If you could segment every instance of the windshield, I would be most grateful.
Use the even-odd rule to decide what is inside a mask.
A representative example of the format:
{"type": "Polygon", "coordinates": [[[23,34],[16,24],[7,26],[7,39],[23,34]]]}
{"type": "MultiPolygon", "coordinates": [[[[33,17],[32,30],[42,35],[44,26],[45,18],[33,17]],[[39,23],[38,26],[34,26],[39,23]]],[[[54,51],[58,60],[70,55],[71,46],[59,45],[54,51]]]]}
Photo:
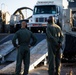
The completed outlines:
{"type": "Polygon", "coordinates": [[[34,14],[56,14],[56,10],[57,12],[56,7],[55,5],[45,5],[47,6],[43,5],[45,6],[35,6],[34,11],[33,15],[34,14]]]}

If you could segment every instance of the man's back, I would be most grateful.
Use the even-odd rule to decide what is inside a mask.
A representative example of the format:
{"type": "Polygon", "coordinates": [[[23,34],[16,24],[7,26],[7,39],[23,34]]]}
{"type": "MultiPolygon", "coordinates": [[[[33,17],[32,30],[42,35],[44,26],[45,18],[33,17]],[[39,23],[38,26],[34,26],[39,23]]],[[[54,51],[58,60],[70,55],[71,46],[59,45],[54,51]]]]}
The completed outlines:
{"type": "Polygon", "coordinates": [[[30,43],[31,39],[33,39],[33,42],[31,44],[32,45],[34,45],[36,41],[36,39],[32,32],[25,28],[23,28],[21,29],[16,32],[12,41],[15,47],[16,39],[18,39],[18,45],[25,46],[26,46],[30,45],[30,43]]]}
{"type": "Polygon", "coordinates": [[[29,44],[31,37],[31,32],[29,30],[25,29],[21,29],[17,32],[18,40],[20,45],[27,44],[29,44]]]}
{"type": "Polygon", "coordinates": [[[52,25],[48,25],[47,28],[46,32],[47,34],[47,40],[52,43],[57,44],[59,43],[57,42],[62,42],[63,38],[63,32],[62,34],[61,29],[58,25],[54,24],[52,25]]]}

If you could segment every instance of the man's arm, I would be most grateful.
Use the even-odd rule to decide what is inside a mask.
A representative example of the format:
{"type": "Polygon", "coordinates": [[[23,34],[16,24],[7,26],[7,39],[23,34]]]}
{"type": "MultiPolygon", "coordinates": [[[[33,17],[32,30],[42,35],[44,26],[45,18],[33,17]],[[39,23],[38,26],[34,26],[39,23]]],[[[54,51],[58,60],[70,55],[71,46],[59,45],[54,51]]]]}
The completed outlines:
{"type": "Polygon", "coordinates": [[[33,33],[31,31],[31,35],[32,41],[30,45],[33,46],[36,44],[37,40],[37,39],[33,33]]]}
{"type": "Polygon", "coordinates": [[[48,28],[46,32],[47,37],[51,40],[53,40],[56,44],[57,46],[58,43],[55,37],[53,36],[52,36],[51,32],[52,32],[50,28],[48,28]]]}
{"type": "Polygon", "coordinates": [[[63,50],[62,45],[62,43],[64,36],[62,31],[60,27],[59,32],[60,30],[60,35],[58,43],[59,43],[58,47],[59,49],[62,48],[63,50]]]}
{"type": "Polygon", "coordinates": [[[15,47],[19,46],[16,44],[17,34],[16,32],[12,40],[12,43],[14,46],[15,47]]]}
{"type": "Polygon", "coordinates": [[[60,35],[59,42],[62,43],[64,36],[62,30],[60,28],[60,35]]]}

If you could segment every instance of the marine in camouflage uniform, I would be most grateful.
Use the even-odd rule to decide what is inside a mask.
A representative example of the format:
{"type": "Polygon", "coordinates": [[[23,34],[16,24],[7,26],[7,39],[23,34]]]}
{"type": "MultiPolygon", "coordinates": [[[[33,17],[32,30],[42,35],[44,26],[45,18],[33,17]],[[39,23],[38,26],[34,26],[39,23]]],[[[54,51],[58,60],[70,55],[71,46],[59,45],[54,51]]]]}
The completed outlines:
{"type": "Polygon", "coordinates": [[[22,61],[23,59],[24,67],[24,71],[23,75],[27,75],[28,74],[30,59],[30,47],[35,45],[37,40],[33,33],[26,28],[26,22],[24,21],[22,21],[21,25],[21,29],[16,32],[12,40],[12,42],[14,46],[14,47],[18,48],[17,60],[16,65],[16,75],[20,75],[21,67],[22,61]],[[18,44],[16,43],[16,39],[18,39],[18,44]],[[30,42],[32,38],[32,42],[30,44],[30,42]]]}
{"type": "Polygon", "coordinates": [[[49,72],[48,70],[49,75],[60,75],[60,60],[61,62],[60,57],[61,53],[60,52],[60,48],[62,44],[63,38],[63,34],[60,27],[54,23],[54,17],[52,17],[50,16],[48,20],[47,28],[46,33],[47,38],[48,52],[48,58],[49,68],[49,72]],[[54,66],[56,66],[56,74],[54,71],[54,69],[55,71],[54,66]]]}

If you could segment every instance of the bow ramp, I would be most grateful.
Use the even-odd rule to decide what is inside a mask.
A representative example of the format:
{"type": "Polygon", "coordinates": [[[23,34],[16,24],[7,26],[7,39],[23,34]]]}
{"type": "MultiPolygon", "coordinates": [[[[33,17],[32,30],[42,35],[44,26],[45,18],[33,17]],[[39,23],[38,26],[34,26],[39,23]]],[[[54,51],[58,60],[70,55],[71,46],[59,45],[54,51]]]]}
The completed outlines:
{"type": "Polygon", "coordinates": [[[9,54],[10,52],[14,50],[14,48],[12,44],[11,40],[7,42],[6,42],[1,45],[0,46],[0,63],[4,62],[5,60],[5,56],[9,54]]]}
{"type": "MultiPolygon", "coordinates": [[[[35,68],[38,64],[44,60],[46,60],[47,54],[48,56],[47,51],[47,44],[45,39],[43,40],[35,46],[35,47],[30,50],[30,66],[29,71],[35,68]]],[[[0,70],[0,73],[14,73],[15,71],[16,61],[11,64],[0,70]]],[[[22,68],[23,68],[23,67],[22,66],[22,68]]],[[[22,72],[23,72],[23,71],[22,70],[22,72]]]]}

